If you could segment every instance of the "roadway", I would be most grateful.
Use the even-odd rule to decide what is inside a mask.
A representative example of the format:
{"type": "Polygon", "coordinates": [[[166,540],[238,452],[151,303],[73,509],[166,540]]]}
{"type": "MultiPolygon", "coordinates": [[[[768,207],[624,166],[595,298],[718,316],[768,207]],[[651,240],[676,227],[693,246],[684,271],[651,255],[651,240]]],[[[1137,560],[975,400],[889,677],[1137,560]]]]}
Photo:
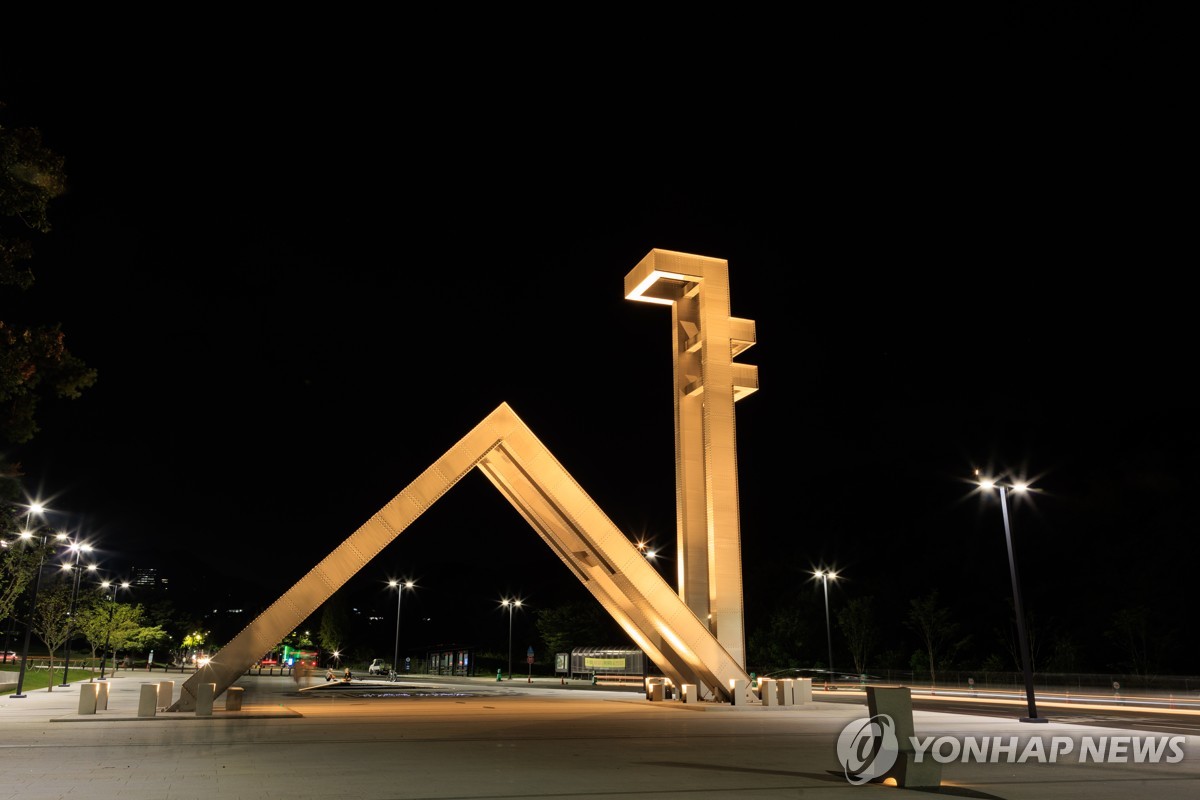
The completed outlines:
{"type": "MultiPolygon", "coordinates": [[[[1148,731],[1169,734],[1200,735],[1200,698],[1159,697],[1155,695],[1109,696],[1040,692],[1035,694],[1037,716],[1056,723],[1148,731]]],[[[1013,719],[1028,717],[1028,705],[1024,693],[985,691],[969,692],[919,689],[912,690],[913,708],[927,711],[1013,719]]],[[[839,687],[835,690],[813,689],[814,701],[867,705],[865,690],[839,687]]]]}

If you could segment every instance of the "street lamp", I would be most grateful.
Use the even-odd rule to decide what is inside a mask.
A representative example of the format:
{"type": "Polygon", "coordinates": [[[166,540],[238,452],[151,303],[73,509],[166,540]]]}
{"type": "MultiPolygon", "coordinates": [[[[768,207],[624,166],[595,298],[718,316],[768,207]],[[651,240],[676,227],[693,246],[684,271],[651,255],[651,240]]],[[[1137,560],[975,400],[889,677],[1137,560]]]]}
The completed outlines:
{"type": "Polygon", "coordinates": [[[827,679],[826,688],[830,688],[830,680],[835,680],[833,673],[832,642],[830,621],[829,600],[828,583],[832,580],[836,580],[837,576],[836,572],[825,570],[814,571],[815,576],[821,579],[824,590],[824,595],[828,652],[828,668],[830,679],[827,679]]]}
{"type": "Polygon", "coordinates": [[[389,581],[389,586],[397,589],[397,612],[395,629],[394,652],[394,656],[392,664],[392,670],[394,674],[399,674],[398,663],[398,646],[401,615],[401,602],[404,590],[414,588],[414,582],[410,580],[403,582],[394,579],[389,581]]]}
{"type": "MultiPolygon", "coordinates": [[[[99,679],[104,680],[111,631],[115,614],[116,593],[118,586],[107,581],[101,582],[101,589],[107,590],[111,585],[112,591],[110,599],[110,611],[106,628],[106,635],[102,653],[102,659],[99,679]]],[[[131,584],[127,581],[120,583],[119,588],[128,589],[131,584]]],[[[115,654],[114,652],[114,669],[116,663],[115,654]]]]}
{"type": "MultiPolygon", "coordinates": [[[[73,584],[66,633],[66,647],[63,672],[63,678],[60,687],[68,687],[68,671],[71,652],[72,626],[76,609],[76,605],[80,579],[80,571],[79,562],[81,553],[93,549],[88,544],[71,543],[70,548],[74,553],[74,564],[63,564],[64,571],[69,570],[73,571],[73,584]]],[[[90,571],[94,571],[97,567],[93,564],[86,567],[90,571]]]]}
{"type": "Polygon", "coordinates": [[[1047,722],[1047,718],[1039,718],[1036,709],[1033,675],[1021,595],[1021,590],[1014,550],[1008,507],[1008,491],[1023,492],[1028,489],[1026,484],[1004,485],[993,480],[980,478],[980,485],[983,490],[999,489],[999,494],[1009,562],[1014,601],[1014,606],[1029,716],[1020,718],[1020,722],[1041,723],[1047,722]]]}
{"type": "Polygon", "coordinates": [[[520,608],[523,600],[506,598],[501,601],[501,606],[508,608],[508,679],[512,680],[512,615],[514,608],[520,608]]]}
{"type": "MultiPolygon", "coordinates": [[[[26,622],[26,628],[16,690],[11,697],[16,698],[24,698],[28,696],[22,693],[24,679],[28,662],[34,616],[50,530],[42,527],[39,541],[38,563],[35,575],[26,622]]],[[[31,531],[25,530],[20,533],[20,537],[28,541],[33,540],[35,534],[31,531]]],[[[40,517],[44,512],[44,507],[38,505],[30,506],[30,514],[37,513],[40,517]]],[[[65,533],[56,533],[56,539],[63,540],[67,538],[65,533]]]]}

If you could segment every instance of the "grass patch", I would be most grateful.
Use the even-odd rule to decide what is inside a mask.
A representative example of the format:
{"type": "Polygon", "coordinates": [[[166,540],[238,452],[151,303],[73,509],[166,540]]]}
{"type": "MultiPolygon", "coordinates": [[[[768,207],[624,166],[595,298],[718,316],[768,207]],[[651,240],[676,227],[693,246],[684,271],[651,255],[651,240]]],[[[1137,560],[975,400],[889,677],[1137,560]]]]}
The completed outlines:
{"type": "MultiPolygon", "coordinates": [[[[51,672],[43,668],[28,669],[25,674],[22,687],[22,694],[37,690],[46,691],[52,680],[55,689],[59,689],[63,676],[62,668],[58,667],[51,672]]],[[[68,672],[68,683],[86,682],[99,675],[98,671],[71,668],[68,672]]],[[[17,682],[19,674],[19,666],[6,672],[0,672],[0,683],[17,682]]],[[[3,690],[0,695],[10,695],[16,692],[15,687],[3,690]]]]}

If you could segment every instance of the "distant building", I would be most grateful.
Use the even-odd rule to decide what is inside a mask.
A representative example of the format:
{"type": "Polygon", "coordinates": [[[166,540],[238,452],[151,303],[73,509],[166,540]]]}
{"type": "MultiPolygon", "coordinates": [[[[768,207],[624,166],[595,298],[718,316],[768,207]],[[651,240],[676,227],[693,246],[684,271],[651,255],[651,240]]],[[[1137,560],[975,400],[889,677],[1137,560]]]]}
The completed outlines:
{"type": "Polygon", "coordinates": [[[139,587],[166,590],[168,587],[168,578],[160,573],[156,568],[144,568],[134,567],[132,570],[132,578],[131,583],[135,586],[139,587]]]}

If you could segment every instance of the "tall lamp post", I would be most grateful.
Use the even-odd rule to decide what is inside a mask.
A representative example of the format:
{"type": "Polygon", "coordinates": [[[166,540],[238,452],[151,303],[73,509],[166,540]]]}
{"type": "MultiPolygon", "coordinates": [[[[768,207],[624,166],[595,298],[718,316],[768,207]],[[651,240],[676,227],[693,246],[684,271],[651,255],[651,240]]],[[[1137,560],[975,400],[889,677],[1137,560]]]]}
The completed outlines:
{"type": "MultiPolygon", "coordinates": [[[[80,578],[80,569],[79,562],[81,553],[93,549],[87,544],[74,543],[69,547],[74,553],[74,560],[72,564],[64,564],[63,570],[70,569],[73,573],[73,584],[66,633],[66,647],[62,682],[59,687],[68,687],[68,673],[71,650],[72,629],[76,607],[80,578]]],[[[90,571],[95,571],[95,564],[87,566],[90,571]]]]}
{"type": "Polygon", "coordinates": [[[981,479],[980,486],[985,490],[998,489],[1003,520],[1014,600],[1014,606],[1027,701],[1028,716],[1020,718],[1020,722],[1041,723],[1048,722],[1047,718],[1039,718],[1037,714],[1031,660],[1023,610],[1021,590],[1014,550],[1008,506],[1008,491],[1023,492],[1029,488],[1024,484],[1004,485],[989,479],[981,479]]]}
{"type": "Polygon", "coordinates": [[[404,590],[414,588],[414,582],[410,580],[402,582],[397,580],[389,580],[389,586],[397,589],[397,610],[395,630],[394,651],[394,656],[392,664],[392,670],[394,674],[399,674],[398,663],[398,646],[401,615],[401,602],[404,590]]]}
{"type": "MultiPolygon", "coordinates": [[[[16,690],[11,697],[19,699],[27,697],[22,691],[29,655],[34,616],[49,535],[49,530],[43,528],[40,537],[38,559],[26,622],[26,628],[16,690]]],[[[26,530],[21,532],[21,538],[27,540],[34,540],[34,532],[26,530]]],[[[44,511],[42,506],[32,506],[30,512],[40,514],[44,511]]],[[[66,534],[58,533],[55,537],[60,540],[66,540],[66,534]]]]}
{"type": "MultiPolygon", "coordinates": [[[[106,628],[106,633],[105,640],[102,652],[102,659],[99,679],[104,681],[106,664],[110,640],[111,631],[115,614],[115,610],[116,594],[118,586],[107,581],[101,583],[101,588],[106,591],[111,585],[112,593],[109,599],[110,603],[110,611],[106,628]]],[[[127,581],[120,584],[118,588],[128,589],[131,584],[127,581]]],[[[116,661],[114,652],[114,669],[116,661]]]]}
{"type": "Polygon", "coordinates": [[[501,601],[501,606],[508,608],[508,679],[512,680],[512,616],[514,608],[520,608],[523,602],[519,599],[510,599],[506,598],[501,601]]]}
{"type": "Polygon", "coordinates": [[[815,571],[814,575],[821,579],[823,585],[827,634],[828,658],[828,666],[829,678],[826,683],[826,688],[829,689],[834,678],[833,671],[832,644],[829,604],[829,597],[828,584],[830,580],[836,580],[837,576],[835,572],[827,570],[815,571]]]}

